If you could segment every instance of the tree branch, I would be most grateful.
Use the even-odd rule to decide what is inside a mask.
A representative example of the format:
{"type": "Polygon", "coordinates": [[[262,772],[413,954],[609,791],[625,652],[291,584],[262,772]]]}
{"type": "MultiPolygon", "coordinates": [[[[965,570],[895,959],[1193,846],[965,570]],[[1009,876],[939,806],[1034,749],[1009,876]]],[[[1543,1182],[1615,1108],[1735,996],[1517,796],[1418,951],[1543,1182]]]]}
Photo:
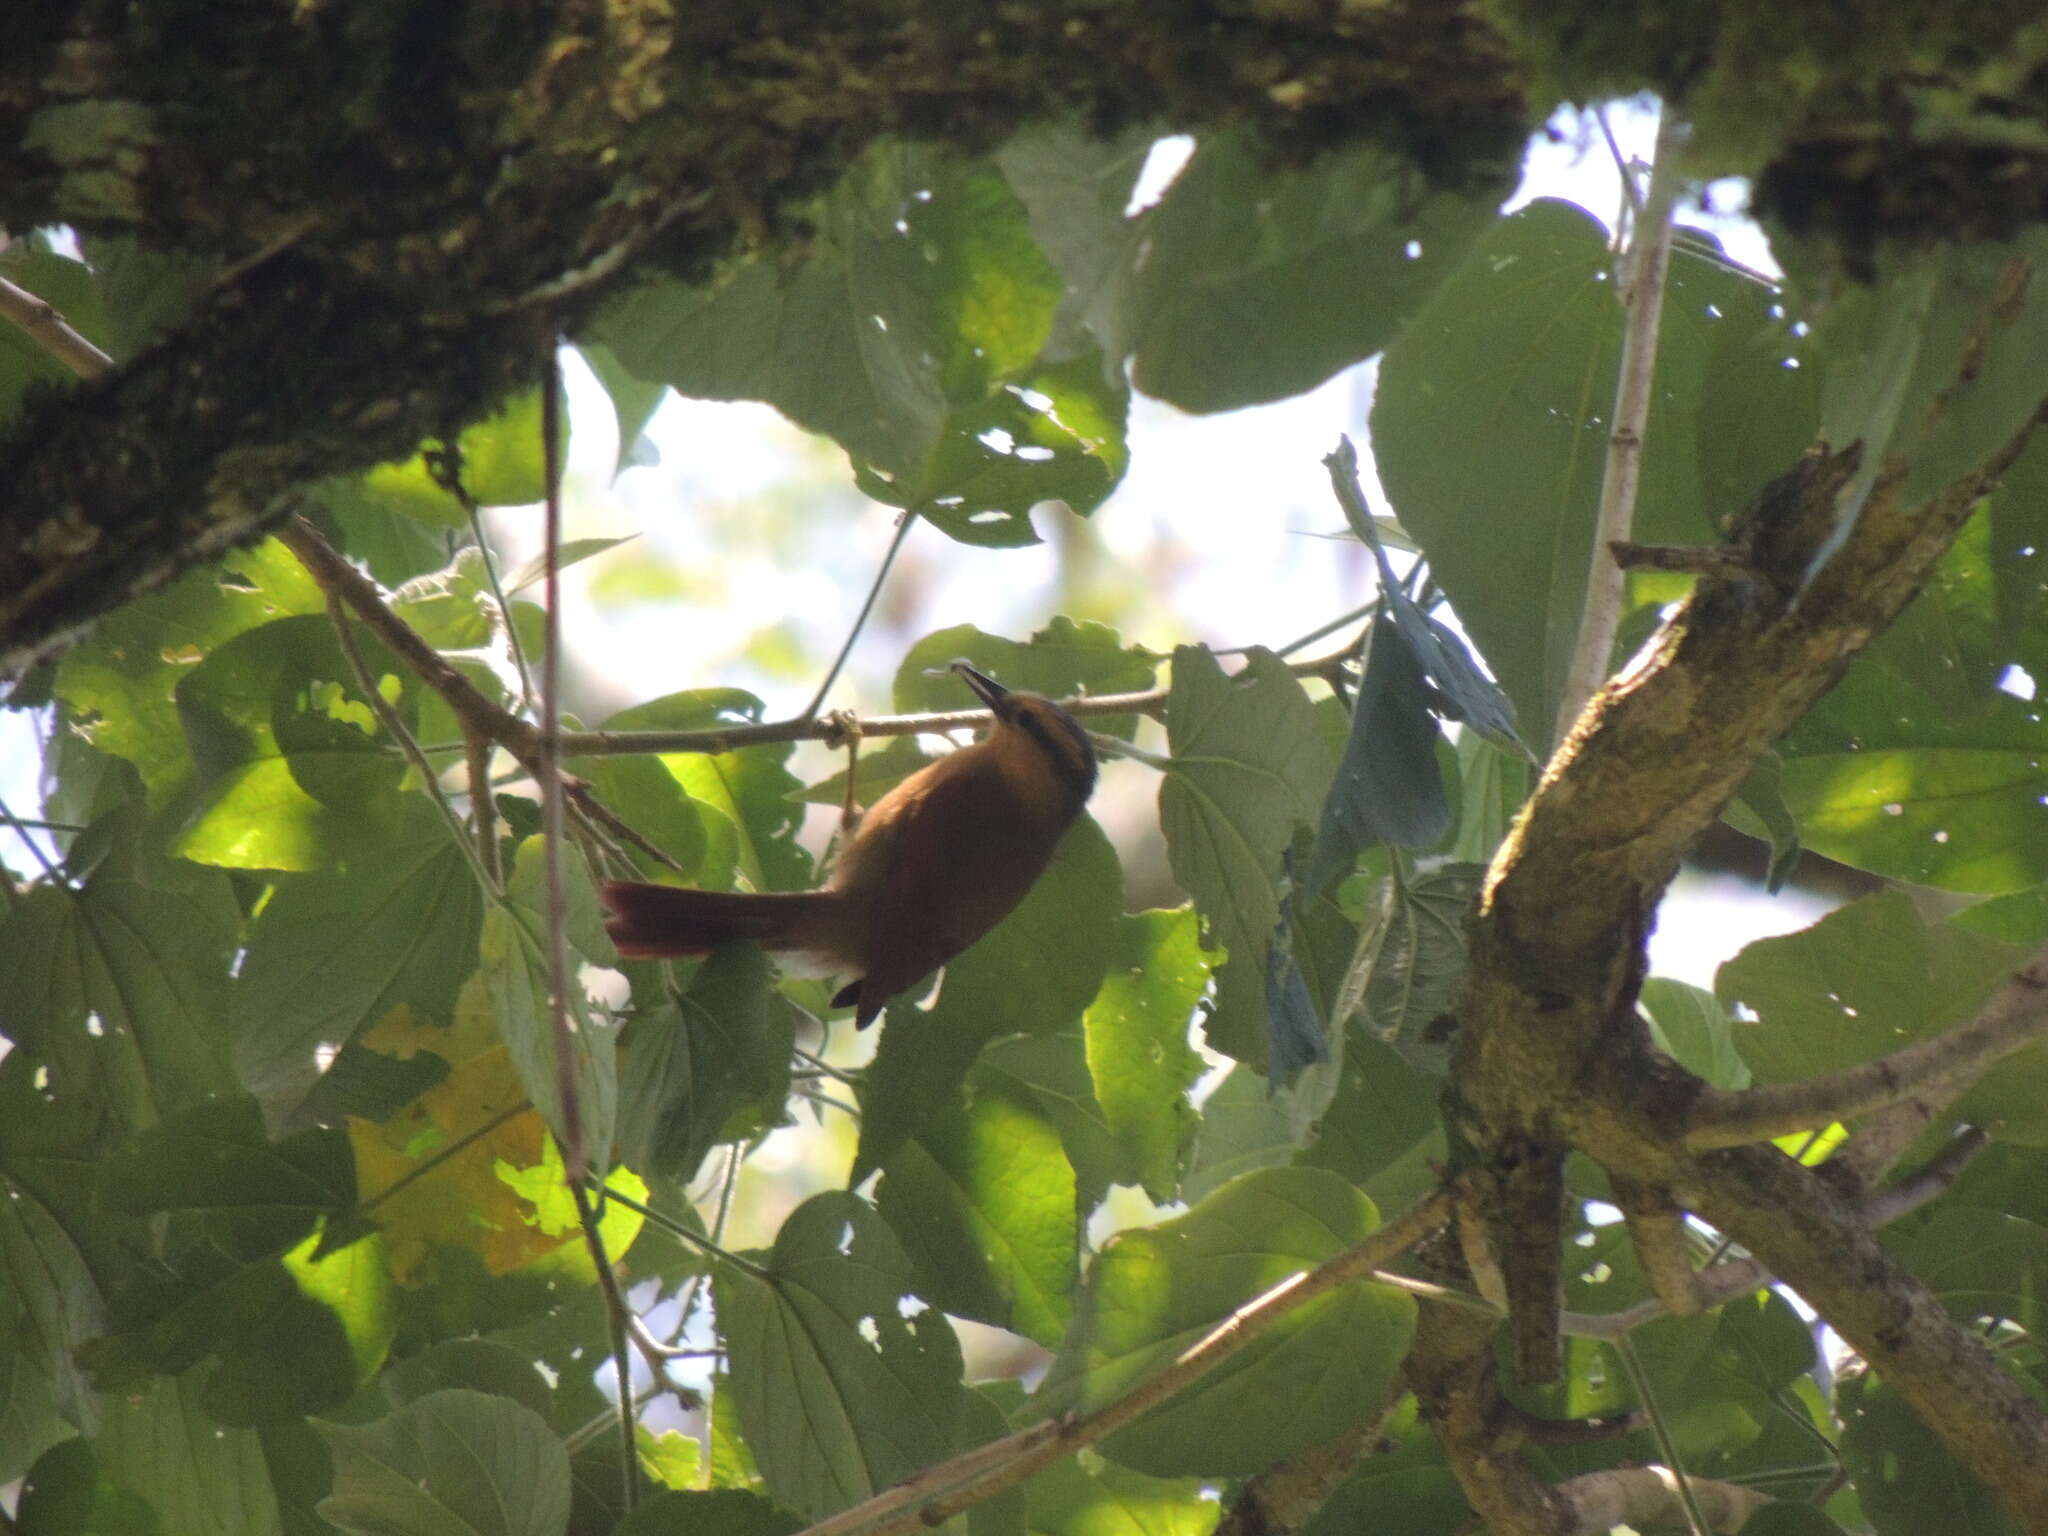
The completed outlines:
{"type": "Polygon", "coordinates": [[[968,1508],[1022,1482],[1047,1465],[1107,1437],[1190,1386],[1308,1302],[1371,1274],[1424,1238],[1443,1221],[1451,1196],[1441,1189],[1412,1206],[1353,1247],[1277,1285],[1239,1309],[1159,1373],[1092,1413],[1044,1421],[925,1469],[899,1485],[808,1528],[800,1536],[895,1536],[930,1529],[968,1508]]]}
{"type": "Polygon", "coordinates": [[[1568,1536],[1603,1536],[1617,1526],[1642,1527],[1682,1524],[1688,1516],[1683,1494],[1687,1487],[1710,1533],[1737,1533],[1758,1510],[1775,1501],[1767,1494],[1729,1482],[1687,1478],[1683,1489],[1677,1475],[1669,1468],[1654,1465],[1640,1468],[1617,1468],[1578,1476],[1558,1485],[1556,1491],[1572,1512],[1568,1536]]]}
{"type": "MultiPolygon", "coordinates": [[[[1562,741],[1608,672],[1621,620],[1627,577],[1610,548],[1630,539],[1648,425],[1665,284],[1672,245],[1672,213],[1680,180],[1677,161],[1686,130],[1668,103],[1661,110],[1648,194],[1637,210],[1622,291],[1623,329],[1620,364],[1582,614],[1552,739],[1562,741]]],[[[1630,170],[1623,166],[1624,184],[1630,182],[1630,170]]]]}
{"type": "Polygon", "coordinates": [[[81,379],[96,379],[114,366],[112,358],[71,326],[55,306],[6,279],[0,277],[0,316],[11,321],[43,350],[81,379]]]}
{"type": "Polygon", "coordinates": [[[1999,988],[1975,1019],[1943,1034],[1851,1068],[1801,1081],[1736,1091],[1707,1088],[1696,1099],[1682,1135],[1687,1145],[1701,1150],[1752,1143],[1856,1118],[1916,1097],[1938,1082],[1952,1100],[1996,1061],[2048,1034],[2048,945],[2044,945],[1999,988]]]}

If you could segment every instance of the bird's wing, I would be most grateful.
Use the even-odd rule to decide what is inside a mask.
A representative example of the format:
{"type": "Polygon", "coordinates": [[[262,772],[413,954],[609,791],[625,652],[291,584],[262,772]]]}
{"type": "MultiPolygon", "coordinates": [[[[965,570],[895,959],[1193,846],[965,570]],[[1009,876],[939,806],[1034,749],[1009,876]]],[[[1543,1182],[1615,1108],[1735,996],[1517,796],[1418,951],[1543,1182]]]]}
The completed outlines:
{"type": "Polygon", "coordinates": [[[900,806],[901,828],[887,841],[888,865],[881,878],[873,910],[868,969],[860,985],[857,1023],[865,1027],[889,1000],[972,944],[1006,915],[1029,886],[1029,875],[1020,884],[1012,840],[987,822],[987,809],[1001,792],[977,781],[980,775],[962,774],[932,785],[932,792],[900,806]]]}

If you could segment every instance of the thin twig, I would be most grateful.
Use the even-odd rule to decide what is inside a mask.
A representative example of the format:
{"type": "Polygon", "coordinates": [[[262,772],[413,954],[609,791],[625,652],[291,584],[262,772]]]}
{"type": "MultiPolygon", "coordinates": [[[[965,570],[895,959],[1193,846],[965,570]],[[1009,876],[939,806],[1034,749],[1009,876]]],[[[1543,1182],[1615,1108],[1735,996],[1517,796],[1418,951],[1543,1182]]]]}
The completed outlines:
{"type": "MultiPolygon", "coordinates": [[[[537,782],[541,775],[539,733],[534,726],[485,697],[468,679],[387,605],[375,584],[332,546],[314,525],[302,518],[292,518],[278,532],[279,540],[291,549],[323,592],[339,595],[360,620],[447,705],[465,735],[475,735],[506,750],[537,782]]],[[[583,783],[572,782],[563,787],[579,814],[657,862],[681,872],[675,860],[597,800],[583,783]]],[[[564,755],[578,755],[565,746],[580,733],[557,733],[564,755]]]]}
{"type": "Polygon", "coordinates": [[[1850,1119],[1914,1098],[1928,1087],[1974,1079],[1996,1061],[2048,1033],[2048,944],[2044,944],[2003,984],[1970,1023],[1851,1068],[1795,1082],[1736,1091],[1707,1088],[1695,1099],[1683,1136],[1687,1146],[1700,1150],[1746,1144],[1850,1119]]]}
{"type": "Polygon", "coordinates": [[[0,277],[0,316],[10,320],[43,350],[79,378],[89,380],[103,376],[114,367],[114,359],[71,326],[51,303],[0,277]]]}
{"type": "MultiPolygon", "coordinates": [[[[814,740],[836,746],[843,738],[844,724],[829,716],[808,720],[802,717],[708,730],[610,732],[590,731],[561,733],[564,756],[581,757],[683,752],[721,754],[752,746],[814,740]]],[[[863,738],[945,733],[990,725],[993,716],[986,708],[861,717],[858,726],[863,738]]],[[[1170,697],[1169,687],[1120,694],[1071,696],[1058,701],[1067,712],[1084,719],[1135,713],[1163,720],[1170,697]]],[[[1297,678],[1318,677],[1326,679],[1341,673],[1352,652],[1348,649],[1313,661],[1287,664],[1289,672],[1297,678]]]]}
{"type": "Polygon", "coordinates": [[[1311,1300],[1365,1278],[1442,1224],[1451,1201],[1448,1192],[1440,1189],[1408,1209],[1360,1243],[1317,1266],[1287,1279],[1236,1311],[1163,1370],[1092,1413],[1044,1421],[923,1470],[897,1486],[807,1529],[801,1536],[885,1536],[924,1531],[1026,1479],[1050,1463],[1103,1439],[1190,1386],[1311,1300]]]}
{"type": "Polygon", "coordinates": [[[578,1189],[589,1165],[589,1148],[585,1147],[577,1068],[577,1028],[571,1016],[561,856],[564,826],[559,707],[561,636],[561,602],[558,553],[561,541],[561,501],[559,440],[559,358],[551,339],[541,371],[542,402],[541,425],[545,493],[546,632],[542,666],[538,785],[542,798],[545,941],[549,980],[551,1033],[555,1060],[558,1124],[567,1180],[578,1189]]]}
{"type": "Polygon", "coordinates": [[[63,881],[62,875],[40,846],[28,836],[23,823],[15,817],[4,800],[0,798],[0,819],[28,849],[42,869],[51,884],[61,886],[63,881]]]}
{"type": "Polygon", "coordinates": [[[671,1235],[754,1278],[765,1282],[771,1279],[769,1273],[759,1265],[722,1246],[715,1240],[691,1229],[656,1209],[616,1190],[607,1188],[604,1198],[623,1204],[671,1235]]]}
{"type": "MultiPolygon", "coordinates": [[[[621,1443],[621,1492],[623,1509],[629,1513],[637,1504],[639,1493],[638,1459],[631,1363],[626,1350],[632,1314],[618,1282],[604,1243],[598,1217],[579,1178],[571,1176],[567,1181],[587,1248],[594,1265],[605,1302],[610,1343],[618,1384],[617,1416],[621,1443]]],[[[543,685],[543,704],[546,708],[547,687],[543,685]]]]}
{"type": "Polygon", "coordinates": [[[474,736],[465,738],[464,750],[477,852],[493,890],[500,888],[502,873],[497,841],[495,796],[489,775],[490,743],[474,736]]]}
{"type": "Polygon", "coordinates": [[[453,842],[463,853],[486,891],[494,892],[498,889],[468,833],[443,792],[430,761],[388,700],[383,697],[363,658],[352,633],[347,615],[339,598],[330,592],[327,596],[327,610],[335,631],[338,645],[351,672],[359,693],[422,781],[424,792],[448,827],[453,842]]]}
{"type": "Polygon", "coordinates": [[[530,1100],[522,1099],[428,1156],[375,1195],[360,1202],[354,1214],[367,1216],[404,1189],[462,1153],[475,1143],[534,1107],[530,1100]]]}
{"type": "Polygon", "coordinates": [[[1624,324],[1620,364],[1583,611],[1556,724],[1555,740],[1563,740],[1607,674],[1626,594],[1626,575],[1611,557],[1610,544],[1630,539],[1650,409],[1663,295],[1671,248],[1672,210],[1679,182],[1677,159],[1685,130],[1668,105],[1661,114],[1651,181],[1627,258],[1627,277],[1622,293],[1624,324]]]}
{"type": "MultiPolygon", "coordinates": [[[[473,539],[482,561],[504,630],[508,648],[520,685],[520,710],[529,713],[534,705],[529,666],[510,604],[482,526],[480,509],[463,486],[461,493],[468,516],[473,539]]],[[[458,473],[455,484],[462,486],[458,473]]]]}
{"type": "Polygon", "coordinates": [[[815,719],[844,666],[879,597],[890,571],[912,528],[921,518],[917,509],[905,509],[899,516],[896,528],[865,598],[839,651],[814,696],[798,718],[807,721],[815,719]]]}
{"type": "Polygon", "coordinates": [[[1692,1536],[1708,1536],[1707,1528],[1660,1405],[1656,1399],[1631,1336],[1624,1335],[1613,1341],[1612,1345],[1630,1378],[1632,1386],[1646,1414],[1661,1455],[1675,1482],[1676,1497],[1692,1536]]]}

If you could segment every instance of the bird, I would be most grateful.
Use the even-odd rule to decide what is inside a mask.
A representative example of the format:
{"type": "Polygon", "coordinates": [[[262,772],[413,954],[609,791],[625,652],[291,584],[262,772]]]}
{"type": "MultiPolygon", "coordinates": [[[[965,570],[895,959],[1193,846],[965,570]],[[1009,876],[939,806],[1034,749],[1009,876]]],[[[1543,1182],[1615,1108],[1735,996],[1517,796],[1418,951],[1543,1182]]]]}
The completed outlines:
{"type": "Polygon", "coordinates": [[[787,971],[853,978],[833,997],[834,1006],[853,1006],[857,1028],[866,1028],[890,1001],[976,942],[1014,909],[1034,885],[1094,789],[1098,767],[1090,736],[1071,713],[1043,695],[1007,688],[963,659],[949,665],[993,713],[990,734],[939,759],[899,783],[864,813],[825,887],[791,894],[716,892],[635,881],[611,880],[600,887],[612,943],[625,959],[701,956],[743,938],[784,956],[787,971]]]}

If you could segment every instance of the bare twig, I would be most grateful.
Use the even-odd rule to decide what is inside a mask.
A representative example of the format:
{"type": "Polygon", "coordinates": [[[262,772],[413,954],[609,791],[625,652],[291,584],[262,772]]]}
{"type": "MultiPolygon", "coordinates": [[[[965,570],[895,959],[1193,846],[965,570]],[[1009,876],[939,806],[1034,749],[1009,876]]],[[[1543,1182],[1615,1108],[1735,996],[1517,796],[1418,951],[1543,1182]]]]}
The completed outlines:
{"type": "Polygon", "coordinates": [[[1441,1225],[1450,1200],[1442,1189],[1414,1205],[1360,1243],[1315,1268],[1289,1278],[1238,1310],[1163,1370],[1093,1413],[1044,1421],[925,1469],[901,1484],[809,1528],[801,1536],[890,1536],[926,1530],[1022,1481],[1057,1459],[1096,1443],[1188,1387],[1311,1300],[1371,1274],[1441,1225]]]}
{"type": "MultiPolygon", "coordinates": [[[[323,592],[339,596],[364,624],[449,707],[465,737],[475,737],[502,747],[538,780],[541,773],[540,732],[532,725],[488,699],[386,604],[376,585],[328,542],[316,527],[302,518],[294,518],[279,530],[278,537],[296,555],[323,592]]],[[[565,783],[565,795],[580,815],[668,868],[680,869],[674,859],[600,803],[582,783],[565,783]]],[[[579,733],[557,733],[560,755],[576,755],[568,745],[579,733]]]]}
{"type": "Polygon", "coordinates": [[[4,801],[0,799],[0,824],[5,824],[28,850],[42,868],[50,884],[61,886],[64,882],[58,869],[39,844],[29,837],[22,822],[15,817],[4,801]]]}
{"type": "Polygon", "coordinates": [[[1584,607],[1557,720],[1554,739],[1563,740],[1607,674],[1625,598],[1626,577],[1611,555],[1610,544],[1630,538],[1650,408],[1663,296],[1671,249],[1672,210],[1678,185],[1677,151],[1685,130],[1668,105],[1661,114],[1650,186],[1637,216],[1621,297],[1624,313],[1622,350],[1584,607]]]}
{"type": "Polygon", "coordinates": [[[1630,1379],[1632,1387],[1647,1416],[1660,1452],[1668,1469],[1678,1505],[1691,1536],[1709,1536],[1691,1482],[1683,1468],[1667,1422],[1655,1397],[1632,1336],[1623,1336],[1612,1343],[1630,1379]]]}
{"type": "Polygon", "coordinates": [[[921,518],[916,508],[901,511],[894,532],[863,602],[840,649],[813,697],[798,718],[808,721],[816,718],[844,666],[878,599],[892,567],[912,528],[921,518]]]}
{"type": "Polygon", "coordinates": [[[365,702],[421,780],[424,792],[450,830],[452,842],[464,853],[486,891],[497,888],[481,857],[443,792],[431,762],[388,700],[383,697],[361,654],[340,599],[330,592],[327,596],[328,613],[335,630],[338,645],[365,702]]]}
{"type": "Polygon", "coordinates": [[[1990,1145],[1990,1135],[1980,1128],[1972,1127],[1963,1130],[1917,1171],[1866,1198],[1863,1211],[1874,1228],[1881,1228],[1928,1203],[1951,1187],[1964,1169],[1990,1145]]]}
{"type": "Polygon", "coordinates": [[[1938,1086],[1948,1103],[1994,1062],[2048,1033],[2048,945],[2044,945],[2002,985],[1973,1021],[1952,1030],[1852,1068],[1796,1082],[1736,1091],[1707,1088],[1696,1099],[1685,1130],[1686,1145],[1698,1149],[1741,1145],[1853,1118],[1913,1099],[1927,1105],[1923,1090],[1938,1086]]]}
{"type": "MultiPolygon", "coordinates": [[[[635,1405],[627,1343],[635,1321],[619,1284],[604,1243],[597,1213],[579,1177],[571,1176],[567,1183],[578,1214],[579,1225],[596,1272],[605,1303],[610,1346],[618,1379],[617,1419],[621,1441],[621,1491],[623,1508],[630,1512],[638,1503],[639,1487],[635,1405]]],[[[650,1364],[659,1374],[660,1366],[651,1360],[650,1364]]]]}
{"type": "MultiPolygon", "coordinates": [[[[559,440],[559,359],[551,343],[542,368],[542,409],[541,424],[545,493],[546,632],[542,668],[537,784],[542,797],[543,865],[546,905],[544,938],[549,981],[551,1031],[556,1070],[557,1124],[568,1182],[578,1190],[589,1164],[590,1149],[585,1146],[577,1067],[578,1030],[570,1006],[561,855],[564,826],[559,707],[561,636],[561,602],[558,555],[561,541],[561,502],[559,440]]],[[[624,1454],[631,1463],[635,1453],[629,1438],[624,1454]]],[[[618,1366],[623,1373],[627,1366],[622,1354],[618,1366]]]]}
{"type": "Polygon", "coordinates": [[[6,279],[0,277],[0,316],[12,321],[31,340],[80,379],[100,378],[114,366],[113,359],[70,325],[53,305],[6,279]]]}

